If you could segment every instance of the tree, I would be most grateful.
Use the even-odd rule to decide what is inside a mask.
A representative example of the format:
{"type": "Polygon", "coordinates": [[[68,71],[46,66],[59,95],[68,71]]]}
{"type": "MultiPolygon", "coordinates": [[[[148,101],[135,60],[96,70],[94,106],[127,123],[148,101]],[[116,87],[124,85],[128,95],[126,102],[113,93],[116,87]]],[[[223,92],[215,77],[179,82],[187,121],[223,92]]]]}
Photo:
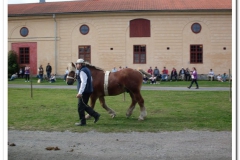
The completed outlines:
{"type": "Polygon", "coordinates": [[[10,50],[8,53],[8,74],[12,75],[13,74],[17,72],[18,72],[19,68],[18,61],[18,57],[17,53],[13,50],[10,50]]]}

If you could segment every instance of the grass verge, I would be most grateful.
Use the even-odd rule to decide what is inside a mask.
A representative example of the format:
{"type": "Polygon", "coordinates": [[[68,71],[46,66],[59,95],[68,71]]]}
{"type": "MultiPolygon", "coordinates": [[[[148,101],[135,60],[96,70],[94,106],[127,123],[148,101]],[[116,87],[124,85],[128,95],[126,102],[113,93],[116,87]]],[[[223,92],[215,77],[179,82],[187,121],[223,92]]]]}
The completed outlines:
{"type": "Polygon", "coordinates": [[[137,105],[131,117],[126,119],[125,115],[126,111],[130,104],[131,100],[128,94],[126,92],[126,98],[123,102],[123,95],[106,97],[106,101],[109,107],[116,111],[117,115],[113,120],[104,109],[100,105],[98,100],[94,109],[101,114],[100,120],[95,124],[93,123],[93,119],[87,120],[87,126],[83,127],[74,126],[74,123],[78,121],[76,92],[75,90],[65,89],[35,89],[33,92],[33,98],[30,97],[30,89],[24,89],[8,88],[8,129],[27,130],[58,131],[64,131],[68,130],[74,132],[84,132],[93,130],[100,132],[131,132],[129,131],[146,132],[175,131],[188,129],[199,130],[221,131],[225,130],[230,131],[232,124],[231,122],[232,118],[232,108],[231,102],[228,101],[229,92],[221,91],[202,92],[166,91],[141,91],[145,101],[145,105],[148,113],[146,120],[142,121],[137,120],[140,113],[139,105],[137,105]]]}
{"type": "MultiPolygon", "coordinates": [[[[173,82],[167,81],[168,82],[164,81],[160,82],[160,85],[158,80],[158,84],[157,84],[153,86],[166,87],[185,87],[189,86],[191,82],[189,81],[171,81],[173,82]]],[[[229,87],[229,82],[225,82],[211,81],[198,81],[200,87],[229,87]]],[[[38,79],[34,77],[34,78],[31,79],[33,85],[66,85],[66,82],[59,78],[57,80],[55,83],[50,83],[45,80],[41,83],[37,83],[37,81],[38,79]]],[[[24,79],[19,78],[12,81],[8,81],[8,84],[15,84],[30,85],[30,82],[25,82],[25,79],[24,79]]],[[[143,84],[143,86],[152,86],[154,85],[148,84],[143,84]]],[[[73,84],[76,85],[76,83],[73,84]]]]}

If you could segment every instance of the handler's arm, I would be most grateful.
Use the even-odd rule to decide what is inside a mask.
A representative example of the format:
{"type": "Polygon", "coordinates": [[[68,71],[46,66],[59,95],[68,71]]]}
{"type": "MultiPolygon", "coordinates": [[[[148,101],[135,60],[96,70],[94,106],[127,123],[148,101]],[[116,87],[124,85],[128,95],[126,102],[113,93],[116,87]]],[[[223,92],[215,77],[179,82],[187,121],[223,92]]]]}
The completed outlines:
{"type": "Polygon", "coordinates": [[[82,94],[86,86],[87,82],[87,76],[85,72],[81,71],[80,74],[81,84],[78,94],[82,94]]]}

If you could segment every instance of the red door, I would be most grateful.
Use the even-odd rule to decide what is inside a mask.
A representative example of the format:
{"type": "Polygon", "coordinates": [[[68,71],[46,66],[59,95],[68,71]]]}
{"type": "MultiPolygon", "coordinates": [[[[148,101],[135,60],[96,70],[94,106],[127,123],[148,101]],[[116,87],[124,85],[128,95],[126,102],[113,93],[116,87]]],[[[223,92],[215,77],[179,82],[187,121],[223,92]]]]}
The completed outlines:
{"type": "Polygon", "coordinates": [[[30,74],[36,75],[37,73],[37,43],[35,42],[26,42],[22,43],[12,43],[12,50],[13,50],[17,53],[20,67],[26,66],[26,65],[30,66],[30,74]]]}

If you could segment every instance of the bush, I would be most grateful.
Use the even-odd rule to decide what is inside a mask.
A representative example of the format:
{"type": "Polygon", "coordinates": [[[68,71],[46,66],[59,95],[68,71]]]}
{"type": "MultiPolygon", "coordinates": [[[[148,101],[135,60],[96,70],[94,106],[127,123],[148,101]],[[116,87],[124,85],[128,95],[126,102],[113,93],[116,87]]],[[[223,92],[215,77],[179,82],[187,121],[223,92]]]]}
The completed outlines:
{"type": "Polygon", "coordinates": [[[11,75],[17,72],[18,72],[19,68],[18,61],[18,56],[17,54],[14,50],[10,50],[8,53],[8,75],[11,75]]]}

